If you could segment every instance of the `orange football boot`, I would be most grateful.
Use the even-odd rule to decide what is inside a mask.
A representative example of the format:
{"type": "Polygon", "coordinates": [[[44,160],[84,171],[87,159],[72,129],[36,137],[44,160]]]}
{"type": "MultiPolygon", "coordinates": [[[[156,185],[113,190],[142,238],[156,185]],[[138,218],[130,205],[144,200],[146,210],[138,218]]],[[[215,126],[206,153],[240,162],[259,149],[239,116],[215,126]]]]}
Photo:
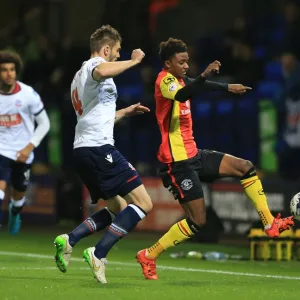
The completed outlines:
{"type": "Polygon", "coordinates": [[[294,226],[294,219],[292,216],[285,218],[281,218],[280,212],[273,220],[272,224],[270,228],[265,230],[265,232],[268,236],[272,238],[281,236],[280,235],[280,233],[286,230],[290,229],[290,227],[294,226]]]}
{"type": "Polygon", "coordinates": [[[143,274],[144,274],[145,279],[153,280],[157,280],[158,278],[156,271],[156,261],[155,259],[151,259],[147,257],[146,256],[146,249],[144,249],[140,251],[136,254],[137,262],[141,264],[143,274]]]}

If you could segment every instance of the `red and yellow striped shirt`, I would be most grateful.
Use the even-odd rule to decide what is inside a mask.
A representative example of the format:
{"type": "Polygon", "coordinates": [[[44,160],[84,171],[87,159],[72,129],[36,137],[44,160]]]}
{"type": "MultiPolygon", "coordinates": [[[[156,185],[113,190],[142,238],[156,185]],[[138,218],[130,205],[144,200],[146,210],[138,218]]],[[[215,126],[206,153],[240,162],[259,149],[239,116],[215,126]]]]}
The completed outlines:
{"type": "Polygon", "coordinates": [[[178,90],[182,88],[185,84],[182,78],[178,79],[171,74],[164,70],[162,70],[158,75],[155,85],[156,116],[162,137],[162,141],[158,153],[158,160],[164,163],[170,163],[175,161],[179,161],[194,157],[198,152],[198,150],[193,135],[191,110],[190,109],[190,99],[183,103],[175,100],[174,98],[178,90]]]}

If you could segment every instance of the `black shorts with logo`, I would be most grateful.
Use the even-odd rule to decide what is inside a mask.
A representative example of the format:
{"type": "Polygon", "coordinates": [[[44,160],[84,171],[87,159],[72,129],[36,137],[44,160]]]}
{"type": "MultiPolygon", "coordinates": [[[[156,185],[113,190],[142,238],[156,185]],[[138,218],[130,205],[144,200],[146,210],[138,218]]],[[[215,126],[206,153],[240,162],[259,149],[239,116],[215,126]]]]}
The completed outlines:
{"type": "Polygon", "coordinates": [[[173,194],[175,199],[182,203],[201,198],[203,198],[203,192],[201,182],[211,182],[219,178],[219,167],[225,153],[204,149],[200,149],[198,153],[195,157],[189,159],[168,164],[162,164],[159,174],[165,187],[173,194]]]}
{"type": "Polygon", "coordinates": [[[21,192],[25,192],[29,183],[30,179],[30,176],[31,164],[21,163],[23,162],[18,162],[2,155],[0,155],[0,181],[4,181],[8,183],[9,185],[11,182],[12,187],[17,191],[21,192]]]}
{"type": "Polygon", "coordinates": [[[142,185],[142,182],[137,172],[133,167],[115,147],[111,145],[106,145],[98,147],[85,147],[75,148],[74,151],[75,166],[79,175],[89,191],[93,203],[97,203],[100,198],[106,200],[118,195],[125,196],[138,186],[142,185]]]}

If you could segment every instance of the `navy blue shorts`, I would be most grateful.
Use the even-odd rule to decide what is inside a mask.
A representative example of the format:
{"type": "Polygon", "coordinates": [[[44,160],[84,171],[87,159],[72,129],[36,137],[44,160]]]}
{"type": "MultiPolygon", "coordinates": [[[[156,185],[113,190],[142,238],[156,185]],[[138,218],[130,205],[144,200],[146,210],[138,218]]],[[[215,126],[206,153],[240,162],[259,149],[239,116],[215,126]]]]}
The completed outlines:
{"type": "Polygon", "coordinates": [[[82,147],[74,149],[75,167],[81,179],[89,191],[93,203],[97,203],[100,198],[105,200],[119,195],[123,197],[142,184],[142,182],[137,172],[132,166],[114,146],[110,145],[106,145],[99,147],[82,147]]]}
{"type": "Polygon", "coordinates": [[[21,192],[25,192],[29,183],[30,178],[30,174],[31,164],[27,164],[19,162],[17,162],[11,159],[4,156],[0,155],[0,180],[3,181],[7,182],[9,184],[11,183],[13,188],[17,191],[21,192]]]}

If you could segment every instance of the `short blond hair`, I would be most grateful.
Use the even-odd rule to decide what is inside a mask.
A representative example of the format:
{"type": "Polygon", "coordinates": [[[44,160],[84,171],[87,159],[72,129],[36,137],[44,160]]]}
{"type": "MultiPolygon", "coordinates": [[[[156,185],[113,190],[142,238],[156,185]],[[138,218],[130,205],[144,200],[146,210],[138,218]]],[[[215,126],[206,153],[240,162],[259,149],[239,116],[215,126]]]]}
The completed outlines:
{"type": "Polygon", "coordinates": [[[112,47],[118,42],[122,43],[122,39],[120,34],[116,29],[109,25],[103,25],[102,27],[98,29],[91,35],[90,40],[90,49],[92,53],[95,52],[99,52],[103,46],[107,44],[111,46],[112,47]]]}

